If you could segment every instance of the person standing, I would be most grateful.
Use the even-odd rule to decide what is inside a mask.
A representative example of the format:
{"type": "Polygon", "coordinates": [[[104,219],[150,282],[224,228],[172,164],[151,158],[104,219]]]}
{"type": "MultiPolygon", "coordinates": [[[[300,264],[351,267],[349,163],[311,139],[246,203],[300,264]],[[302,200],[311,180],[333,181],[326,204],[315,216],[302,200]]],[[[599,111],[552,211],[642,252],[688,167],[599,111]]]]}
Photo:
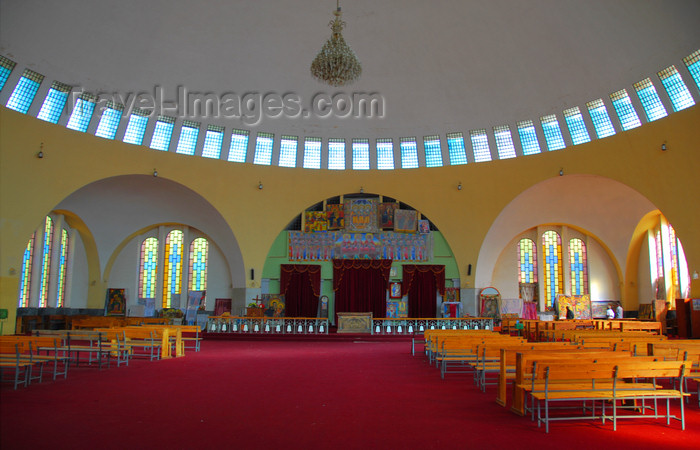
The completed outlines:
{"type": "Polygon", "coordinates": [[[611,320],[615,318],[615,312],[613,309],[613,305],[609,303],[608,308],[606,311],[606,316],[608,320],[611,320]]]}
{"type": "Polygon", "coordinates": [[[574,313],[570,308],[568,305],[566,308],[566,319],[573,319],[575,318],[574,313]]]}
{"type": "Polygon", "coordinates": [[[623,309],[621,305],[621,303],[618,303],[615,314],[615,318],[618,319],[622,319],[623,317],[623,309]]]}

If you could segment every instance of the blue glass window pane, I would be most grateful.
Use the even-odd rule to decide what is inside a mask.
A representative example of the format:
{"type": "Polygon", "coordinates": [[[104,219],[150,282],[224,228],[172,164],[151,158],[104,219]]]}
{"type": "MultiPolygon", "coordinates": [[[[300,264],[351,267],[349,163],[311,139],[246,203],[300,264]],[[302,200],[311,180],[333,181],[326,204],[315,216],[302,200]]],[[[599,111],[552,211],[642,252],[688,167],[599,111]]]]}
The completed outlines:
{"type": "Polygon", "coordinates": [[[174,128],[175,119],[167,116],[160,116],[156,122],[150,145],[150,148],[163,151],[168,151],[170,144],[170,142],[174,128]]]}
{"type": "Polygon", "coordinates": [[[440,167],[443,165],[442,156],[441,145],[440,140],[438,136],[428,136],[424,137],[424,141],[425,161],[426,167],[440,167]]]}
{"type": "Polygon", "coordinates": [[[499,126],[494,128],[494,135],[496,143],[497,151],[500,159],[505,159],[517,157],[516,156],[514,145],[511,132],[509,126],[499,126]]]}
{"type": "Polygon", "coordinates": [[[393,142],[391,139],[382,138],[376,140],[377,158],[377,165],[378,169],[383,170],[394,170],[393,142]]]}
{"type": "Polygon", "coordinates": [[[559,150],[565,148],[565,145],[558,121],[555,115],[549,115],[541,118],[541,124],[547,145],[549,151],[559,150]]]}
{"type": "Polygon", "coordinates": [[[401,138],[400,143],[401,163],[401,167],[405,169],[410,168],[418,168],[417,147],[416,143],[415,138],[401,138]]]}
{"type": "Polygon", "coordinates": [[[671,66],[658,74],[661,81],[671,101],[675,112],[693,106],[695,102],[675,66],[671,66]]]}
{"type": "Polygon", "coordinates": [[[623,89],[610,95],[611,101],[620,121],[623,130],[627,130],[639,127],[641,123],[636,111],[626,90],[623,89]]]}
{"type": "Polygon", "coordinates": [[[575,107],[564,111],[564,116],[574,145],[585,143],[590,141],[590,137],[587,130],[581,113],[579,108],[575,107]]]}
{"type": "Polygon", "coordinates": [[[224,129],[223,127],[213,125],[209,125],[205,134],[205,138],[203,146],[202,155],[204,157],[218,159],[221,155],[221,151],[223,143],[224,129]]]}
{"type": "Polygon", "coordinates": [[[96,136],[114,140],[122,115],[122,108],[116,109],[108,107],[103,113],[95,133],[96,136]]]}
{"type": "Polygon", "coordinates": [[[598,99],[587,103],[587,107],[598,138],[604,138],[615,134],[614,128],[602,99],[598,99]]]}
{"type": "Polygon", "coordinates": [[[230,145],[228,157],[228,161],[239,162],[245,162],[246,160],[249,138],[249,132],[242,130],[233,130],[230,145]]]}
{"type": "Polygon", "coordinates": [[[320,138],[309,137],[305,139],[305,144],[303,162],[303,168],[316,169],[321,169],[321,150],[322,142],[320,138]]]}
{"type": "Polygon", "coordinates": [[[352,143],[352,165],[354,170],[367,170],[370,168],[369,145],[369,139],[354,139],[352,143]]]}
{"type": "Polygon", "coordinates": [[[653,84],[649,78],[648,78],[635,84],[634,87],[645,111],[648,121],[650,122],[667,116],[667,112],[660,99],[653,84]]]}
{"type": "Polygon", "coordinates": [[[254,158],[253,163],[261,165],[271,165],[274,140],[274,135],[270,133],[265,133],[261,132],[257,134],[256,144],[254,158]]]}
{"type": "Polygon", "coordinates": [[[531,155],[540,153],[541,150],[534,125],[532,121],[523,121],[518,123],[518,131],[524,155],[531,155]]]}
{"type": "Polygon", "coordinates": [[[280,143],[280,154],[279,161],[278,165],[282,167],[296,167],[297,152],[298,146],[298,138],[295,136],[282,136],[280,143]]]}
{"type": "Polygon", "coordinates": [[[486,130],[482,129],[480,130],[474,130],[470,131],[470,135],[471,139],[475,162],[484,162],[492,160],[486,130]]]}
{"type": "Polygon", "coordinates": [[[130,116],[129,122],[127,126],[123,140],[126,143],[138,145],[142,144],[148,122],[148,116],[144,113],[135,111],[130,116]]]}
{"type": "Polygon", "coordinates": [[[176,150],[176,153],[190,155],[194,155],[195,153],[199,131],[199,123],[189,121],[185,121],[181,127],[180,134],[176,150]]]}
{"type": "Polygon", "coordinates": [[[16,65],[16,63],[3,56],[0,56],[0,91],[3,88],[12,71],[16,65]]]}
{"type": "Polygon", "coordinates": [[[25,70],[22,76],[17,84],[6,105],[10,109],[12,109],[21,113],[26,113],[29,109],[44,77],[37,73],[29,70],[25,70]]]}
{"type": "Polygon", "coordinates": [[[685,58],[683,60],[688,70],[700,90],[700,49],[692,54],[685,58]]]}
{"type": "Polygon", "coordinates": [[[456,133],[447,133],[447,141],[449,157],[451,165],[456,165],[467,164],[466,150],[463,135],[460,131],[456,133]]]}
{"type": "Polygon", "coordinates": [[[82,132],[86,132],[92,117],[96,105],[93,99],[87,96],[81,96],[76,102],[67,125],[67,128],[82,132]]]}
{"type": "Polygon", "coordinates": [[[37,117],[38,118],[53,123],[57,123],[69,97],[70,87],[56,82],[52,86],[47,95],[37,117]]]}
{"type": "Polygon", "coordinates": [[[345,141],[341,139],[330,139],[328,145],[328,153],[329,157],[328,162],[328,168],[334,170],[345,170],[345,141]]]}

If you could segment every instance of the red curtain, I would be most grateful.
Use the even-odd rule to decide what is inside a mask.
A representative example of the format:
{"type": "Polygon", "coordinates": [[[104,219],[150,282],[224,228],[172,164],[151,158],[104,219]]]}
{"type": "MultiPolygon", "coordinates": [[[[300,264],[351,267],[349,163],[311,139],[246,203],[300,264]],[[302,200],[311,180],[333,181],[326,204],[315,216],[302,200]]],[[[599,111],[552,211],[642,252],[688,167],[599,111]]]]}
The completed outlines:
{"type": "Polygon", "coordinates": [[[320,281],[321,269],[320,265],[281,265],[280,282],[280,294],[285,295],[285,317],[317,317],[318,300],[320,295],[320,281]]]}
{"type": "Polygon", "coordinates": [[[343,259],[341,260],[333,260],[333,286],[335,293],[335,312],[372,312],[374,317],[386,317],[386,295],[392,260],[359,260],[343,259]]]}
{"type": "Polygon", "coordinates": [[[437,317],[436,310],[437,299],[436,294],[438,292],[444,296],[445,292],[445,265],[403,265],[402,295],[408,295],[408,316],[414,318],[437,317]]]}

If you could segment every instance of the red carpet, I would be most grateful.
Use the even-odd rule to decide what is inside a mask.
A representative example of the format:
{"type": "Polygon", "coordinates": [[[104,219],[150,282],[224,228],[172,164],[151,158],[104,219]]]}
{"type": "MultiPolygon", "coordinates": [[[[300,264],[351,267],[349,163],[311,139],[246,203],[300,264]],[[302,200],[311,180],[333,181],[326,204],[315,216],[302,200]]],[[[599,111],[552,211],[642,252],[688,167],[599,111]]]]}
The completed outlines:
{"type": "Polygon", "coordinates": [[[559,448],[563,449],[602,448],[697,448],[700,441],[700,411],[694,396],[687,410],[685,432],[677,422],[667,426],[663,420],[622,421],[614,433],[610,424],[586,422],[554,422],[548,435],[529,420],[496,405],[494,387],[485,395],[474,386],[470,375],[452,374],[442,381],[438,370],[427,365],[423,355],[412,357],[407,342],[312,342],[204,341],[200,353],[189,352],[184,358],[152,362],[135,359],[130,366],[103,370],[81,368],[70,371],[67,380],[49,381],[16,390],[3,385],[0,406],[0,447],[4,450],[38,448],[105,449],[144,448],[206,449],[211,448],[263,449],[276,447],[290,449],[368,449],[559,448]]]}

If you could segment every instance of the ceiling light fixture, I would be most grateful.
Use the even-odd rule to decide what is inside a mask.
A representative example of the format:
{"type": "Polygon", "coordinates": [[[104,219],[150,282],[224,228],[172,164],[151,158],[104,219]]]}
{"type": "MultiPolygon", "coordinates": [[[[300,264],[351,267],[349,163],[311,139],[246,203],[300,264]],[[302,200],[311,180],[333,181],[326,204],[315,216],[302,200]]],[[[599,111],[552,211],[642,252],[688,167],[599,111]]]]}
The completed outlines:
{"type": "Polygon", "coordinates": [[[335,18],[328,23],[332,30],[332,34],[331,38],[327,40],[318,54],[313,61],[310,68],[312,76],[321,82],[336,87],[352,83],[358,79],[362,72],[361,66],[355,54],[345,41],[342,35],[342,31],[346,24],[341,18],[341,8],[337,0],[337,8],[334,12],[335,18]]]}

